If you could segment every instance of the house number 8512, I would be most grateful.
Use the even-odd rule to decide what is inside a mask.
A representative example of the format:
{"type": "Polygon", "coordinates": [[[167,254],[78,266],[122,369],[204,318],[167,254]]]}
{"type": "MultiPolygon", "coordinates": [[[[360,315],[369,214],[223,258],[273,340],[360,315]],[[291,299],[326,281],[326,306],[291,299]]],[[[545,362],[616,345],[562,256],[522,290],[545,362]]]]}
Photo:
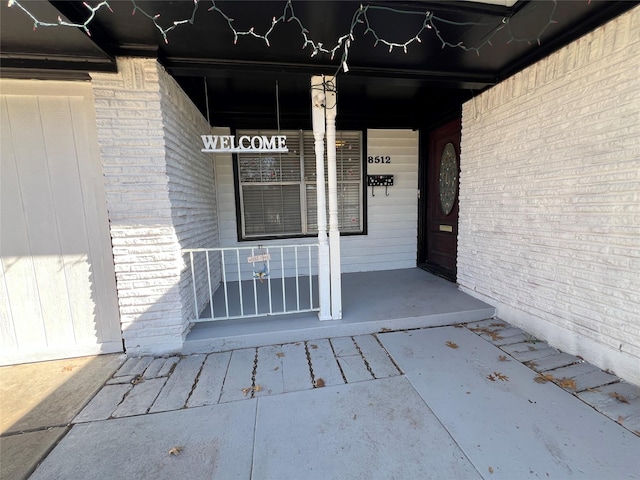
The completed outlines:
{"type": "Polygon", "coordinates": [[[368,156],[367,158],[367,162],[370,163],[385,163],[390,164],[391,162],[391,157],[389,156],[368,156]]]}

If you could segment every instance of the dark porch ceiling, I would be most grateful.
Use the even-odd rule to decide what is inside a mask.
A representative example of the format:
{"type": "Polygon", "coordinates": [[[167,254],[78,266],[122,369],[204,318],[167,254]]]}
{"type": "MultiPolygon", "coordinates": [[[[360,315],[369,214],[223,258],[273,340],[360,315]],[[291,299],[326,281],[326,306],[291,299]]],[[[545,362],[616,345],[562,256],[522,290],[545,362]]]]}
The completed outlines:
{"type": "MultiPolygon", "coordinates": [[[[510,7],[499,5],[461,1],[422,1],[368,2],[338,1],[208,1],[118,1],[96,10],[94,19],[87,24],[91,37],[78,27],[40,27],[33,31],[34,19],[17,6],[1,2],[0,60],[4,77],[83,79],[91,71],[114,71],[117,55],[157,57],[167,70],[173,75],[204,114],[208,112],[212,124],[243,128],[277,128],[276,86],[277,82],[281,128],[310,128],[309,84],[311,75],[338,73],[338,128],[391,127],[427,127],[457,114],[462,102],[636,5],[637,1],[583,0],[520,0],[510,7]],[[328,54],[313,55],[312,45],[303,49],[304,40],[300,25],[307,29],[309,38],[331,50],[340,36],[349,33],[360,6],[368,7],[366,19],[374,32],[365,33],[366,23],[356,23],[347,59],[349,72],[338,71],[344,50],[339,48],[333,61],[328,54]],[[235,45],[233,31],[221,12],[233,19],[233,28],[265,35],[276,18],[295,19],[277,23],[268,37],[269,47],[264,39],[241,35],[235,45]],[[375,36],[399,45],[415,37],[425,21],[425,12],[431,12],[434,29],[423,31],[406,49],[375,43],[375,36]],[[158,27],[167,28],[182,19],[193,19],[166,33],[167,43],[158,27]],[[221,11],[208,11],[213,5],[221,11]]],[[[72,23],[84,23],[91,12],[81,1],[22,1],[21,3],[37,21],[56,23],[58,15],[72,23]]],[[[96,0],[88,5],[98,7],[96,0]]]]}

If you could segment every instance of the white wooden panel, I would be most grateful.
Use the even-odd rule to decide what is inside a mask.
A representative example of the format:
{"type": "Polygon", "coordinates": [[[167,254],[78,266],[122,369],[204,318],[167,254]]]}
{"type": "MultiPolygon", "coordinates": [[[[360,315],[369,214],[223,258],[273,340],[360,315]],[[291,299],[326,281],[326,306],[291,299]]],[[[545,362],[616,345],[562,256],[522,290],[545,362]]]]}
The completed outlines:
{"type": "Polygon", "coordinates": [[[85,320],[94,316],[95,305],[91,290],[91,274],[88,254],[89,248],[85,222],[77,155],[74,139],[74,131],[68,127],[73,125],[70,108],[71,101],[82,101],[78,98],[72,99],[66,97],[39,97],[40,115],[43,131],[44,144],[47,152],[47,161],[54,207],[56,211],[57,236],[62,255],[63,269],[60,273],[65,282],[66,294],[69,301],[69,319],[76,342],[83,343],[97,340],[95,326],[85,320]]]}
{"type": "MultiPolygon", "coordinates": [[[[11,136],[15,155],[18,183],[27,232],[27,243],[20,245],[14,255],[19,259],[31,255],[35,277],[36,290],[42,315],[42,323],[41,328],[46,339],[47,348],[64,346],[68,338],[73,339],[73,329],[69,321],[70,309],[64,275],[64,264],[61,257],[56,220],[56,212],[51,188],[49,168],[47,164],[47,153],[44,142],[38,102],[37,98],[32,96],[7,96],[8,112],[11,124],[11,136]]],[[[18,312],[14,312],[14,320],[20,321],[22,317],[18,312]]],[[[28,335],[38,335],[35,331],[28,335]]]]}
{"type": "Polygon", "coordinates": [[[17,349],[17,339],[14,326],[11,320],[11,310],[8,297],[7,288],[4,275],[0,275],[0,349],[3,351],[8,351],[17,349]]]}
{"type": "MultiPolygon", "coordinates": [[[[92,277],[91,283],[95,297],[95,326],[99,341],[104,344],[108,342],[121,343],[121,335],[111,243],[104,189],[102,168],[98,148],[94,109],[90,92],[82,100],[75,98],[69,100],[77,151],[79,152],[76,158],[78,171],[81,181],[82,202],[84,207],[84,218],[88,241],[92,277]]],[[[86,90],[90,89],[89,85],[85,85],[86,90]]]]}
{"type": "Polygon", "coordinates": [[[2,309],[0,320],[1,345],[0,364],[40,360],[122,350],[113,265],[94,118],[90,85],[73,82],[30,82],[2,80],[1,198],[0,260],[3,268],[0,298],[2,309]]]}
{"type": "Polygon", "coordinates": [[[0,255],[6,295],[9,308],[5,312],[8,316],[0,319],[9,323],[2,328],[3,338],[2,345],[9,348],[10,342],[3,334],[13,332],[14,338],[13,345],[16,349],[20,347],[20,339],[28,337],[34,345],[44,347],[46,343],[32,260],[30,256],[21,257],[19,254],[28,244],[27,232],[23,209],[12,139],[12,129],[9,120],[7,101],[3,96],[0,124],[1,129],[0,182],[0,216],[0,255]],[[13,322],[13,317],[20,318],[20,322],[13,322]]]}

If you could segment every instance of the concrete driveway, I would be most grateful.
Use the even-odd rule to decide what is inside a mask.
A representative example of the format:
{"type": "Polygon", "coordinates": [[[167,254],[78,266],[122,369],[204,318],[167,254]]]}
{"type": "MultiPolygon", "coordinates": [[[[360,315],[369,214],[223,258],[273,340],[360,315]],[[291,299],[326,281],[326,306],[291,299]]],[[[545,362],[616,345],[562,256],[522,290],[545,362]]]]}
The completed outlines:
{"type": "Polygon", "coordinates": [[[500,321],[492,319],[471,324],[344,337],[181,357],[128,359],[74,419],[72,428],[35,471],[32,479],[174,479],[178,478],[305,479],[503,478],[508,479],[546,478],[615,479],[640,478],[640,390],[569,355],[559,352],[500,321]]]}

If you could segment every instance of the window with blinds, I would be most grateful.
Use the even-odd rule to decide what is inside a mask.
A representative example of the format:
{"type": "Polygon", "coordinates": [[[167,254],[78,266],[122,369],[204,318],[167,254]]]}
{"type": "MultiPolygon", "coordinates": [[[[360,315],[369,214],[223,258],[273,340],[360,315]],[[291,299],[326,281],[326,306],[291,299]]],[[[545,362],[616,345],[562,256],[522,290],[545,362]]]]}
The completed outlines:
{"type": "MultiPolygon", "coordinates": [[[[314,138],[311,131],[238,131],[236,135],[286,135],[289,153],[237,153],[242,232],[243,238],[304,235],[317,233],[316,170],[314,138]]],[[[363,233],[362,194],[362,133],[357,131],[342,131],[336,133],[336,150],[339,228],[342,233],[363,233]]],[[[325,167],[325,188],[327,183],[325,167]]],[[[328,218],[328,203],[327,199],[327,222],[328,218]]]]}

